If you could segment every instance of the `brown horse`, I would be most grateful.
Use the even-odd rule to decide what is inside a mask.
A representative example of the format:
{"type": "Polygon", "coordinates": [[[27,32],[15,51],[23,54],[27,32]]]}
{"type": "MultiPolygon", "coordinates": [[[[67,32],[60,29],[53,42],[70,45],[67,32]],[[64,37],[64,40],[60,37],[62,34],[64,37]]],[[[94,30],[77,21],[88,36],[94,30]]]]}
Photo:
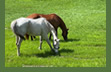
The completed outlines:
{"type": "MultiPolygon", "coordinates": [[[[35,14],[32,14],[28,16],[27,17],[27,18],[31,18],[36,19],[42,17],[46,18],[54,27],[56,31],[56,35],[57,35],[57,31],[58,27],[60,27],[62,31],[62,35],[64,39],[65,40],[69,39],[67,37],[68,33],[68,29],[66,27],[65,23],[63,21],[58,15],[54,14],[50,14],[46,15],[42,14],[38,14],[34,13],[35,14]]],[[[26,35],[26,38],[29,39],[29,35],[26,35]]],[[[49,38],[50,40],[51,38],[51,33],[49,38]]],[[[32,36],[31,39],[33,39],[32,36]]]]}

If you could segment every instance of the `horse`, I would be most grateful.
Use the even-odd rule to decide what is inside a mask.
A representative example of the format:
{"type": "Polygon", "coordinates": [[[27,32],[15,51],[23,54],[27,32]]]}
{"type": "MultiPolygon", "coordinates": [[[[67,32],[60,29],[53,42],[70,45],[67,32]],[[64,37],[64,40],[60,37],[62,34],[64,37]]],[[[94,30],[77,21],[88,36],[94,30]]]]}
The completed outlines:
{"type": "Polygon", "coordinates": [[[20,47],[23,40],[25,40],[24,35],[29,34],[27,35],[36,36],[40,36],[40,44],[39,48],[42,49],[42,40],[45,39],[53,52],[57,54],[58,54],[59,44],[59,40],[56,35],[56,32],[53,26],[44,18],[33,19],[21,17],[22,18],[19,18],[11,22],[11,28],[16,37],[16,41],[17,51],[17,56],[20,56],[20,47]],[[52,48],[50,41],[48,37],[48,33],[51,32],[53,36],[53,47],[55,48],[52,48]]]}
{"type": "MultiPolygon", "coordinates": [[[[47,20],[48,21],[52,24],[56,31],[56,37],[57,35],[57,31],[58,27],[60,27],[62,31],[62,35],[65,41],[69,38],[67,37],[68,33],[68,29],[69,30],[66,26],[62,19],[57,15],[55,14],[50,14],[46,15],[42,14],[38,14],[34,13],[35,14],[32,14],[26,17],[29,18],[36,19],[42,17],[46,18],[47,20]]],[[[29,39],[29,35],[27,33],[26,35],[26,39],[28,40],[29,39]]],[[[50,34],[49,39],[51,39],[52,34],[50,34]]],[[[33,37],[31,35],[31,40],[33,40],[33,37]]]]}

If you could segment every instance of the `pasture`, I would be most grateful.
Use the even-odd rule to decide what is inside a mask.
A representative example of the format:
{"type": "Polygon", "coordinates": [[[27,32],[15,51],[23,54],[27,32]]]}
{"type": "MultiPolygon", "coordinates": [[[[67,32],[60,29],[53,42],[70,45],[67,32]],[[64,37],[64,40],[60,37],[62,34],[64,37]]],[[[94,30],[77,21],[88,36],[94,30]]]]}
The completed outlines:
{"type": "MultiPolygon", "coordinates": [[[[58,0],[60,1],[56,0],[5,0],[5,67],[51,67],[106,67],[106,0],[58,0]],[[68,37],[68,41],[64,41],[62,36],[61,34],[62,32],[60,28],[58,30],[58,37],[60,40],[60,48],[59,50],[61,54],[61,56],[55,56],[51,51],[49,46],[48,45],[44,39],[42,46],[42,50],[40,50],[38,49],[39,45],[39,37],[36,37],[36,40],[32,41],[30,40],[26,40],[22,42],[21,47],[21,56],[19,57],[17,57],[17,52],[16,43],[15,45],[16,40],[15,36],[12,31],[10,27],[11,20],[12,21],[20,17],[26,17],[32,13],[36,13],[45,14],[55,13],[62,18],[66,25],[69,30],[68,37]]],[[[51,39],[51,43],[53,42],[51,39]]]]}

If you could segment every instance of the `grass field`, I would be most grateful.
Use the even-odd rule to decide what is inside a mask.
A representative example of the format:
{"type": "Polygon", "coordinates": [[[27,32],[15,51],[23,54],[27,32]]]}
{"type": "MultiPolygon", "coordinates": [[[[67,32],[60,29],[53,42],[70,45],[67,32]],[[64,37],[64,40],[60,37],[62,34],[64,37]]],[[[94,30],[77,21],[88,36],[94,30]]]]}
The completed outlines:
{"type": "Polygon", "coordinates": [[[60,1],[56,0],[5,0],[5,66],[8,67],[25,67],[29,66],[36,67],[106,67],[106,0],[58,0],[60,1]],[[45,40],[43,42],[43,49],[41,50],[38,49],[39,45],[39,37],[36,37],[37,39],[33,41],[29,40],[23,41],[21,47],[21,56],[19,57],[17,57],[17,51],[15,43],[16,40],[14,35],[11,29],[10,28],[10,23],[15,19],[21,17],[25,17],[33,13],[47,14],[54,13],[55,13],[61,17],[65,23],[68,28],[69,28],[68,41],[64,41],[62,36],[61,35],[61,29],[59,28],[58,32],[58,36],[60,40],[60,48],[59,50],[61,54],[61,56],[54,56],[45,40]]]}

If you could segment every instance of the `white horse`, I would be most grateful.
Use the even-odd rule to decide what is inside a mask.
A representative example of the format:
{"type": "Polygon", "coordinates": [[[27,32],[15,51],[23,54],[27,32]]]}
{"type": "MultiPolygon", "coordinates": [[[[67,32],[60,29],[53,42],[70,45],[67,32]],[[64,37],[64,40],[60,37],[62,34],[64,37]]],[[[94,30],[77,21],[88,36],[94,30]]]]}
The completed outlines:
{"type": "Polygon", "coordinates": [[[17,19],[13,21],[12,20],[11,27],[12,30],[16,36],[16,40],[17,50],[17,55],[20,56],[20,48],[22,40],[25,40],[24,35],[27,34],[33,36],[40,36],[40,47],[38,48],[42,49],[42,42],[43,38],[46,40],[50,47],[52,51],[55,51],[53,52],[58,53],[59,45],[59,40],[56,35],[56,32],[53,26],[44,18],[32,19],[22,17],[17,19]],[[53,42],[54,50],[52,47],[50,42],[48,38],[48,33],[51,32],[53,36],[53,42]]]}

